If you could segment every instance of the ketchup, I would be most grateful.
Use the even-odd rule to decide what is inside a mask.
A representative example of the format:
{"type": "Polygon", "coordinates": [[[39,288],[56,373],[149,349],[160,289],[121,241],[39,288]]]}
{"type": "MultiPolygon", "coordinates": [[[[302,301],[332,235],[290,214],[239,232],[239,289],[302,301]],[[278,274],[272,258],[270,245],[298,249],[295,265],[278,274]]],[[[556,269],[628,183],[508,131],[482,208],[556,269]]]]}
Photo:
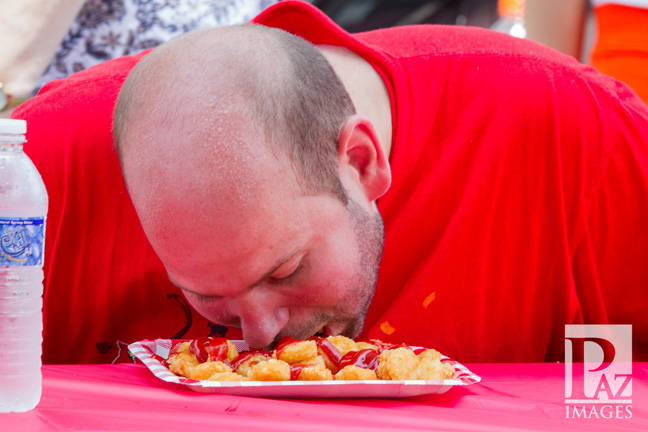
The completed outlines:
{"type": "Polygon", "coordinates": [[[402,347],[411,349],[412,348],[408,345],[403,343],[399,344],[390,343],[388,342],[383,342],[375,339],[371,339],[369,343],[371,343],[378,347],[380,353],[381,353],[386,350],[399,348],[402,347]]]}
{"type": "Polygon", "coordinates": [[[300,374],[302,370],[311,365],[290,365],[291,376],[290,380],[298,380],[300,374]]]}
{"type": "Polygon", "coordinates": [[[359,351],[351,351],[344,355],[339,362],[339,369],[342,369],[347,366],[352,365],[360,367],[365,369],[369,369],[376,370],[377,366],[378,366],[379,354],[378,352],[372,349],[364,349],[359,351]]]}
{"type": "Polygon", "coordinates": [[[271,353],[267,351],[262,351],[248,351],[240,353],[231,363],[231,366],[234,371],[236,371],[240,365],[255,355],[261,355],[265,357],[271,357],[271,353]]]}
{"type": "Polygon", "coordinates": [[[208,359],[208,354],[205,348],[205,346],[209,343],[209,339],[206,337],[199,337],[194,339],[189,347],[189,351],[194,354],[199,362],[202,363],[206,362],[208,359]]]}
{"type": "Polygon", "coordinates": [[[290,336],[284,336],[279,342],[275,350],[276,358],[279,359],[283,350],[289,346],[303,341],[304,340],[299,340],[294,338],[290,336]]]}
{"type": "Polygon", "coordinates": [[[316,342],[318,346],[322,351],[335,366],[339,367],[340,361],[343,357],[341,353],[337,349],[333,343],[326,339],[323,338],[316,342]]]}
{"type": "Polygon", "coordinates": [[[209,361],[222,361],[226,360],[229,347],[226,339],[220,338],[198,337],[190,345],[189,351],[194,354],[199,362],[202,363],[209,361]]]}
{"type": "Polygon", "coordinates": [[[168,357],[172,357],[171,356],[179,353],[179,349],[182,343],[183,342],[181,342],[174,344],[170,349],[168,357]]]}

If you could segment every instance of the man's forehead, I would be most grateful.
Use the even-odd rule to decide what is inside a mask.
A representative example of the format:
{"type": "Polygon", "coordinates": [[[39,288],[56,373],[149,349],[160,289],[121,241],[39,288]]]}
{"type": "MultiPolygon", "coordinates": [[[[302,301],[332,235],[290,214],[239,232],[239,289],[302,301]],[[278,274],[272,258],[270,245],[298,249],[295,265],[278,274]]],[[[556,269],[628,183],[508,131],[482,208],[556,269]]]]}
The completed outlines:
{"type": "Polygon", "coordinates": [[[202,118],[194,122],[195,128],[180,127],[181,133],[160,127],[142,130],[142,146],[131,146],[134,161],[130,169],[125,170],[133,200],[145,230],[154,247],[161,242],[165,235],[182,236],[189,243],[205,240],[205,227],[222,227],[221,231],[212,233],[223,241],[229,238],[234,241],[258,221],[251,218],[255,216],[275,217],[270,212],[280,212],[282,203],[301,193],[288,157],[273,153],[263,141],[264,137],[242,119],[215,118],[209,121],[202,118]]]}
{"type": "Polygon", "coordinates": [[[269,151],[262,130],[247,113],[230,102],[209,98],[199,107],[194,107],[174,116],[169,115],[165,108],[155,108],[130,130],[128,152],[126,159],[126,175],[137,177],[139,172],[158,175],[162,186],[189,189],[207,198],[204,193],[216,188],[244,198],[252,198],[251,194],[263,181],[263,173],[272,169],[278,162],[276,155],[269,151]],[[129,170],[127,165],[132,165],[135,169],[129,170]]]}

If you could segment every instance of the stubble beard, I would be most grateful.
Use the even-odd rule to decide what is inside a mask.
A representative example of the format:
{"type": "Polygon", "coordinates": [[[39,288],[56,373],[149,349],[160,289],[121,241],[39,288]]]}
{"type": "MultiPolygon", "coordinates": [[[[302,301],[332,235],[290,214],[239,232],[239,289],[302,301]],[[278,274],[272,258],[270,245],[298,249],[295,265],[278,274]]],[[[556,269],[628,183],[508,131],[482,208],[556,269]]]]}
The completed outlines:
{"type": "Polygon", "coordinates": [[[357,293],[354,297],[358,312],[345,329],[345,336],[353,338],[357,337],[363,329],[366,316],[374,295],[377,283],[379,270],[384,244],[384,227],[382,219],[378,211],[373,212],[365,211],[354,199],[349,199],[347,207],[353,223],[355,236],[358,247],[360,267],[356,277],[357,293]]]}
{"type": "Polygon", "coordinates": [[[297,339],[306,339],[313,335],[314,328],[320,328],[329,323],[346,323],[343,329],[336,333],[353,339],[359,335],[362,331],[367,313],[374,295],[378,277],[378,272],[384,244],[384,230],[382,218],[378,212],[372,213],[365,210],[355,200],[349,199],[347,209],[352,222],[358,253],[358,267],[352,279],[352,284],[357,289],[349,289],[348,294],[339,301],[338,307],[331,311],[316,313],[307,323],[294,330],[280,333],[275,340],[272,346],[276,345],[282,338],[289,335],[297,339]]]}

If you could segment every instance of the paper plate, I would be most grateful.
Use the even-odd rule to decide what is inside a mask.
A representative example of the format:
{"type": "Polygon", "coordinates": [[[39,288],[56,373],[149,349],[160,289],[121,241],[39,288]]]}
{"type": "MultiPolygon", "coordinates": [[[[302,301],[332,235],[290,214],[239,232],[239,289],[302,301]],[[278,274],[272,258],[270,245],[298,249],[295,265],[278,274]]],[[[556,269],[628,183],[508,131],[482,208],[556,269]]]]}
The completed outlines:
{"type": "MultiPolygon", "coordinates": [[[[157,339],[137,342],[129,345],[130,352],[147,366],[155,376],[164,381],[179,384],[198,392],[245,396],[291,398],[384,398],[407,397],[428,394],[440,394],[446,392],[455,386],[464,386],[480,382],[481,378],[473,373],[460,363],[442,355],[442,362],[451,364],[456,372],[452,379],[440,380],[410,380],[392,381],[378,380],[356,381],[288,381],[272,382],[250,381],[225,382],[211,381],[199,381],[175,375],[163,363],[168,357],[171,346],[183,340],[157,339]]],[[[232,341],[240,352],[250,349],[244,341],[232,341]]],[[[417,349],[422,347],[411,347],[417,349]]]]}

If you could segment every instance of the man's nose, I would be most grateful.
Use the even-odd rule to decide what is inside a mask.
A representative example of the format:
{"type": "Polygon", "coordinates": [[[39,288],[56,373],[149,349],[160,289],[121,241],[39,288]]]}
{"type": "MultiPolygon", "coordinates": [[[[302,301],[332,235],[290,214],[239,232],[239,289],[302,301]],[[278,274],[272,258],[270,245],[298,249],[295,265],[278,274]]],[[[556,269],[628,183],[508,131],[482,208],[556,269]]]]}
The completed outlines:
{"type": "Polygon", "coordinates": [[[289,314],[288,309],[279,305],[266,295],[262,294],[258,295],[253,294],[249,294],[241,298],[234,299],[234,309],[240,320],[240,325],[244,339],[249,346],[255,348],[262,348],[272,344],[276,337],[288,322],[289,318],[289,314]]]}

